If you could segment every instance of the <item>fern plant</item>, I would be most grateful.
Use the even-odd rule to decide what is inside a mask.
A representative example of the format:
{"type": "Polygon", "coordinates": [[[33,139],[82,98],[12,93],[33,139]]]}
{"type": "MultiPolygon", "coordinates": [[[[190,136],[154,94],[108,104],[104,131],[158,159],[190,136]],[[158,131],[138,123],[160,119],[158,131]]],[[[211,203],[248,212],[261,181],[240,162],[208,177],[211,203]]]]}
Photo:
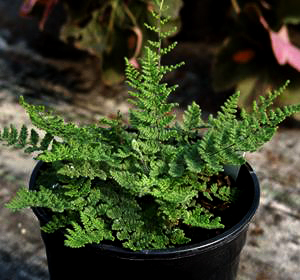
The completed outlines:
{"type": "Polygon", "coordinates": [[[41,106],[29,105],[22,97],[19,102],[26,110],[34,126],[46,133],[41,138],[34,129],[30,131],[24,126],[17,130],[13,125],[0,131],[0,140],[8,145],[36,155],[36,159],[44,162],[46,166],[45,170],[41,170],[34,191],[22,187],[14,198],[8,203],[6,207],[16,210],[28,207],[43,207],[51,210],[51,220],[41,228],[46,232],[51,233],[59,229],[65,232],[65,245],[76,248],[90,243],[111,242],[121,243],[123,247],[133,250],[169,248],[192,241],[191,229],[198,228],[208,230],[225,228],[218,210],[234,205],[239,198],[239,190],[231,178],[224,173],[224,165],[240,165],[244,163],[243,153],[255,151],[272,138],[279,123],[288,116],[300,111],[300,105],[291,105],[275,109],[271,108],[273,101],[281,94],[285,87],[254,103],[252,113],[242,109],[240,114],[237,113],[239,93],[234,94],[223,106],[217,116],[211,116],[206,120],[201,119],[201,110],[196,103],[192,103],[185,112],[181,123],[176,122],[176,116],[173,112],[177,104],[168,102],[168,97],[176,88],[163,82],[164,75],[182,65],[182,63],[169,66],[161,65],[161,57],[173,49],[177,43],[167,47],[162,46],[162,39],[169,36],[170,32],[162,32],[162,27],[168,20],[161,17],[163,0],[159,4],[158,13],[153,13],[159,23],[158,27],[146,26],[158,34],[158,41],[149,41],[140,69],[136,69],[126,60],[126,76],[130,88],[131,101],[136,107],[129,112],[129,125],[124,122],[121,114],[115,119],[101,118],[97,124],[78,126],[72,123],[65,123],[63,119],[41,106]]]}

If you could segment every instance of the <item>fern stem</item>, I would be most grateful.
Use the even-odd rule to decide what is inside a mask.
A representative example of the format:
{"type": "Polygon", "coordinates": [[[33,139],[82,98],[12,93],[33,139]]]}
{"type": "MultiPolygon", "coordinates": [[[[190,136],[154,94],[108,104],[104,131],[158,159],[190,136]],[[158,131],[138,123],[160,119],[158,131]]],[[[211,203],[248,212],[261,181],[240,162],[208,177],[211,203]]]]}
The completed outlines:
{"type": "Polygon", "coordinates": [[[161,24],[162,11],[164,0],[162,0],[160,4],[158,18],[159,18],[158,23],[158,43],[159,41],[158,54],[159,59],[158,62],[158,68],[160,71],[161,61],[161,47],[162,43],[161,32],[162,25],[161,24]]]}

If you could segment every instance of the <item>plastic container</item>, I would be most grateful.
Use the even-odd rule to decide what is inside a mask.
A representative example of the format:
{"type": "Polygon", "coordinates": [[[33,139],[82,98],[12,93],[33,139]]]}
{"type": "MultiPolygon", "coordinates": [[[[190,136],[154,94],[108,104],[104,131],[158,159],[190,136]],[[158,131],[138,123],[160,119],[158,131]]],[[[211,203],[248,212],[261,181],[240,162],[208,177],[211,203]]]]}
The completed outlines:
{"type": "MultiPolygon", "coordinates": [[[[64,246],[64,237],[62,232],[58,231],[52,234],[48,234],[41,232],[46,250],[49,271],[51,280],[82,279],[86,280],[99,279],[115,280],[120,279],[141,280],[149,279],[162,280],[172,279],[205,280],[232,280],[236,279],[240,255],[241,251],[245,244],[248,226],[259,205],[260,192],[258,179],[255,173],[249,165],[249,163],[241,166],[237,179],[237,183],[246,190],[239,211],[235,214],[240,215],[240,221],[232,227],[218,236],[197,244],[172,249],[154,250],[147,250],[136,252],[108,245],[96,244],[88,245],[83,248],[75,249],[64,246]]],[[[34,208],[33,210],[42,225],[49,220],[42,208],[34,208]]],[[[30,182],[30,189],[34,187],[35,179],[41,163],[38,163],[32,174],[30,182]]]]}

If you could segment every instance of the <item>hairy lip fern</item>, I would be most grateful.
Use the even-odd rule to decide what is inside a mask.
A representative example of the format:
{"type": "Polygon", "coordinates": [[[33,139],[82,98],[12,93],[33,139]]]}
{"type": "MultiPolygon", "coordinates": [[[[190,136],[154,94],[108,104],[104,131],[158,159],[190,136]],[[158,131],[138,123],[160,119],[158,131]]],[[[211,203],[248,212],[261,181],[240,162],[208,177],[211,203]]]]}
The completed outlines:
{"type": "Polygon", "coordinates": [[[212,203],[227,205],[234,203],[237,191],[233,184],[214,179],[223,174],[225,164],[240,165],[244,163],[243,152],[256,151],[276,133],[277,125],[287,117],[300,111],[300,105],[292,105],[272,110],[271,106],[275,98],[281,94],[285,87],[268,95],[253,103],[253,111],[249,113],[244,110],[237,116],[239,92],[228,99],[216,117],[210,116],[206,122],[201,117],[201,111],[197,103],[192,103],[185,112],[182,123],[177,123],[173,110],[177,104],[167,102],[168,96],[177,88],[162,82],[164,75],[182,65],[178,64],[169,66],[161,65],[161,56],[172,50],[176,44],[166,47],[162,47],[162,40],[170,34],[162,31],[162,27],[167,21],[160,16],[163,0],[157,14],[153,13],[160,23],[158,27],[147,27],[158,33],[158,40],[149,43],[139,69],[134,68],[127,59],[126,77],[130,87],[131,101],[136,107],[129,112],[129,126],[125,125],[121,116],[113,120],[104,118],[94,125],[78,126],[72,123],[65,123],[61,117],[46,111],[44,107],[30,105],[21,97],[20,102],[30,116],[33,125],[45,132],[45,136],[40,137],[34,129],[30,131],[24,126],[18,130],[12,125],[0,131],[0,140],[10,146],[21,149],[28,153],[37,152],[36,159],[47,163],[47,169],[41,172],[35,190],[21,189],[6,207],[16,210],[27,207],[40,207],[49,208],[53,214],[49,223],[41,228],[45,231],[51,233],[59,229],[64,229],[66,238],[65,245],[72,247],[81,247],[87,244],[118,240],[126,248],[133,250],[169,248],[192,241],[184,230],[192,226],[207,229],[224,228],[220,217],[215,215],[212,203]]]}

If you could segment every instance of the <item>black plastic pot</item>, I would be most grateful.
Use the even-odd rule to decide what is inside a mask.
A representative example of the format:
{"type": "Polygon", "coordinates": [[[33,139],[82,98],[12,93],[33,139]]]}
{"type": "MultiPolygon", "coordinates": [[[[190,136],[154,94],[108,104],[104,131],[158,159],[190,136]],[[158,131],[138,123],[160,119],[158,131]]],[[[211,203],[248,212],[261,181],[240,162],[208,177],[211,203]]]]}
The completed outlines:
{"type": "MultiPolygon", "coordinates": [[[[241,167],[238,175],[237,182],[241,187],[245,189],[244,199],[241,204],[241,209],[236,214],[241,216],[240,221],[232,227],[218,236],[197,244],[172,249],[154,250],[146,250],[138,252],[134,252],[109,245],[88,245],[83,248],[75,249],[64,246],[64,237],[62,232],[58,231],[52,234],[41,233],[45,245],[50,276],[51,280],[85,279],[83,280],[98,279],[116,280],[119,279],[142,280],[146,279],[161,280],[173,279],[204,280],[232,280],[236,278],[239,263],[240,253],[245,244],[248,226],[258,206],[260,194],[259,183],[256,174],[247,163],[241,167]]],[[[46,223],[49,219],[42,208],[34,208],[33,210],[42,225],[46,223]]],[[[30,181],[30,189],[34,187],[36,177],[42,163],[38,163],[33,172],[30,181]]]]}

